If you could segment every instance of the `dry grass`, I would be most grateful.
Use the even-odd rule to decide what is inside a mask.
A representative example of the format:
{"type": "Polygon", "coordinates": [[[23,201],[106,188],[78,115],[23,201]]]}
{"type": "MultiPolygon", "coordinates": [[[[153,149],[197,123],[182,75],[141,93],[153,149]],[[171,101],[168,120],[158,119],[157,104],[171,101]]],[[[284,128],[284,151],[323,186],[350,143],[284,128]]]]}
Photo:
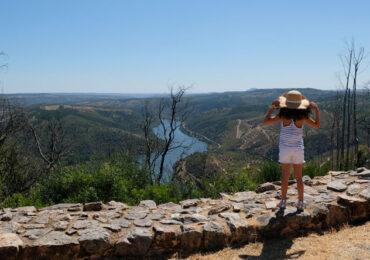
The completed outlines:
{"type": "MultiPolygon", "coordinates": [[[[334,230],[326,231],[323,235],[313,234],[303,237],[296,238],[292,240],[272,240],[265,242],[251,243],[241,248],[235,249],[228,248],[217,252],[206,254],[196,254],[184,259],[189,260],[219,260],[223,259],[232,260],[249,259],[247,260],[264,259],[295,259],[310,260],[317,259],[321,260],[338,259],[342,260],[347,259],[370,259],[370,222],[360,226],[344,226],[338,231],[334,230]]],[[[171,259],[181,259],[178,256],[171,259]]]]}

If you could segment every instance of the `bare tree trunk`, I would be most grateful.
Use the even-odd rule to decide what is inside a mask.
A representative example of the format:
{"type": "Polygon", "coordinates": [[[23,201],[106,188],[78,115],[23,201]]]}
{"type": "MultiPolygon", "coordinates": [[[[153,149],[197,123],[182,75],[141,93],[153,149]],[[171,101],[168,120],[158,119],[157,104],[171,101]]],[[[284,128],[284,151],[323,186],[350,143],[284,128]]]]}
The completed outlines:
{"type": "Polygon", "coordinates": [[[164,163],[167,155],[169,151],[174,149],[181,148],[186,148],[182,144],[178,144],[174,145],[175,133],[180,126],[184,123],[191,110],[188,109],[186,102],[184,106],[180,106],[183,99],[185,93],[188,88],[184,87],[179,87],[175,93],[173,87],[170,87],[170,98],[168,102],[166,102],[163,100],[160,102],[159,107],[158,117],[160,121],[161,127],[163,131],[164,145],[161,151],[160,158],[160,165],[159,170],[156,181],[158,184],[162,181],[164,170],[164,163]],[[165,116],[166,109],[168,112],[168,126],[165,119],[166,115],[165,116]]]}
{"type": "Polygon", "coordinates": [[[347,51],[349,51],[349,55],[345,57],[345,60],[342,59],[342,62],[345,69],[346,81],[344,97],[343,104],[343,109],[342,114],[343,112],[342,119],[341,148],[340,168],[344,167],[343,166],[342,163],[344,159],[345,139],[346,119],[346,115],[347,109],[346,111],[347,101],[348,97],[349,99],[348,93],[349,87],[348,89],[350,75],[351,73],[352,62],[353,54],[353,48],[351,48],[347,51]]]}
{"type": "Polygon", "coordinates": [[[356,98],[357,86],[357,79],[359,67],[364,57],[364,49],[362,46],[357,54],[354,50],[354,65],[353,86],[353,123],[354,137],[353,135],[354,140],[355,152],[354,150],[356,161],[356,166],[359,160],[358,145],[359,147],[358,136],[357,115],[357,102],[356,98]]]}
{"type": "Polygon", "coordinates": [[[348,170],[349,166],[350,148],[350,143],[351,137],[350,139],[351,127],[351,91],[352,90],[348,89],[347,112],[347,123],[346,121],[347,126],[347,130],[346,147],[346,156],[345,165],[345,169],[348,170]]]}
{"type": "Polygon", "coordinates": [[[334,167],[334,134],[336,121],[335,116],[334,116],[332,120],[331,132],[330,141],[330,164],[331,162],[330,166],[332,170],[334,167]]]}

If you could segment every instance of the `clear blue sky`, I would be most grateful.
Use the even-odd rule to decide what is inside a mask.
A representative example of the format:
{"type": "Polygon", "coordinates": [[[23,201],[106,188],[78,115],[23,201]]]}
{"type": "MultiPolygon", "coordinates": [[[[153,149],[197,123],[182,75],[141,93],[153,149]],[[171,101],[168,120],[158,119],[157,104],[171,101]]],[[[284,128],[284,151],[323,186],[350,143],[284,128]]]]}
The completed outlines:
{"type": "MultiPolygon", "coordinates": [[[[0,50],[6,53],[7,57],[0,57],[0,62],[8,62],[8,70],[0,72],[1,87],[5,93],[28,92],[162,93],[167,91],[167,85],[193,85],[191,92],[213,92],[245,90],[251,88],[286,88],[309,87],[334,90],[338,84],[336,73],[342,71],[338,55],[345,49],[344,41],[352,38],[370,52],[370,1],[364,0],[300,1],[172,0],[122,1],[102,0],[98,1],[88,0],[39,0],[21,1],[0,0],[0,50]]],[[[359,76],[360,83],[370,80],[370,66],[359,76]]]]}

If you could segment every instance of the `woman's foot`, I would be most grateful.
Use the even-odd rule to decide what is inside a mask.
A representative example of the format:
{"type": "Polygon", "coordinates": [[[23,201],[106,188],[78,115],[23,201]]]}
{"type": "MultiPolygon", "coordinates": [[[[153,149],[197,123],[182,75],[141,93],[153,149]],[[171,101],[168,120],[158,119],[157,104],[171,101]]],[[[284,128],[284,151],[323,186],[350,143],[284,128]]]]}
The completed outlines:
{"type": "Polygon", "coordinates": [[[297,209],[301,211],[305,210],[304,209],[304,202],[302,201],[298,201],[297,209]]]}
{"type": "Polygon", "coordinates": [[[279,204],[278,203],[278,207],[282,209],[286,208],[286,200],[281,200],[279,204]]]}

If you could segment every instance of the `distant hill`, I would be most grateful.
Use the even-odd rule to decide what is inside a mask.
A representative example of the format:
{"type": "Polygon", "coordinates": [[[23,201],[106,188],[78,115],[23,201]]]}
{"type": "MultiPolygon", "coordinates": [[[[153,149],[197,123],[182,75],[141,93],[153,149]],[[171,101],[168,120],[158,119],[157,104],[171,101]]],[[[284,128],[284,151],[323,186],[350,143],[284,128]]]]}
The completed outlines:
{"type": "MultiPolygon", "coordinates": [[[[13,94],[8,96],[16,99],[22,104],[26,105],[31,114],[41,122],[49,119],[58,113],[65,122],[66,132],[68,140],[73,148],[69,160],[76,158],[86,159],[95,154],[104,154],[127,149],[137,151],[142,149],[143,139],[140,127],[142,120],[142,110],[145,102],[150,101],[154,110],[161,96],[137,97],[131,95],[103,94],[13,94]]],[[[213,155],[217,160],[217,154],[223,154],[219,159],[229,152],[252,155],[277,160],[279,129],[278,125],[263,126],[262,121],[270,103],[280,95],[287,91],[287,89],[254,89],[246,91],[187,95],[183,99],[193,108],[193,112],[186,122],[185,129],[204,137],[204,141],[209,143],[213,155]]],[[[317,103],[320,109],[322,125],[320,129],[305,128],[305,149],[307,161],[327,153],[330,145],[330,117],[336,95],[335,91],[304,88],[299,90],[307,97],[317,103]]],[[[361,113],[370,114],[370,105],[363,91],[358,98],[361,113]]],[[[359,131],[360,143],[366,143],[367,137],[365,131],[359,131]]]]}

